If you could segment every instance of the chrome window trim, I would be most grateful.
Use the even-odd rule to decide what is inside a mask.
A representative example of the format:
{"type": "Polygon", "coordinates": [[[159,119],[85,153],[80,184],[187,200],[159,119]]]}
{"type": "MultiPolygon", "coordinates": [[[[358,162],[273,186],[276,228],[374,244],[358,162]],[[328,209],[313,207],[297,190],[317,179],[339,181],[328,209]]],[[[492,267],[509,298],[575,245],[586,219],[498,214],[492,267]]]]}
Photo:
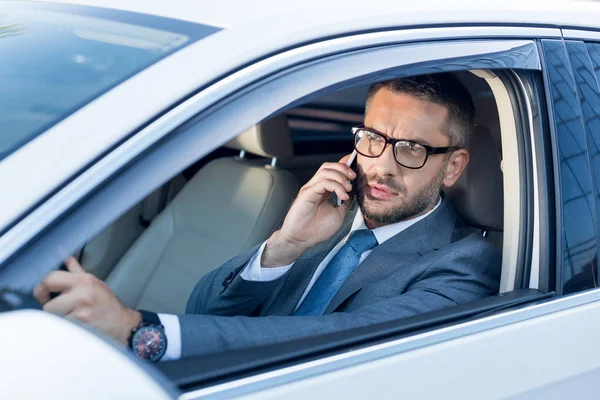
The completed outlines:
{"type": "MultiPolygon", "coordinates": [[[[6,197],[3,209],[0,215],[0,230],[8,226],[24,212],[72,176],[77,175],[79,170],[96,157],[128,136],[155,115],[161,115],[170,104],[201,88],[208,83],[251,60],[264,56],[264,52],[272,52],[278,49],[267,48],[249,56],[242,54],[230,54],[199,65],[196,61],[207,54],[211,54],[228,45],[238,38],[223,32],[191,45],[155,64],[92,102],[36,138],[16,152],[4,159],[0,166],[0,185],[4,187],[22,187],[19,198],[6,197]],[[55,147],[56,171],[45,171],[42,180],[38,172],[28,167],[32,159],[48,159],[47,149],[55,147]],[[129,111],[118,118],[105,118],[115,109],[124,109],[129,111]],[[94,146],[84,145],[80,127],[86,127],[86,141],[94,137],[94,146]],[[147,88],[153,88],[154,96],[136,96],[135,93],[144,93],[147,88]],[[69,153],[68,149],[74,146],[84,151],[69,153]],[[167,82],[161,78],[165,76],[173,77],[167,82]],[[30,187],[24,186],[23,182],[32,183],[30,187]]],[[[260,78],[296,64],[328,55],[369,47],[418,41],[488,38],[561,38],[560,29],[537,27],[498,26],[471,26],[467,27],[441,27],[393,30],[348,36],[305,45],[285,51],[252,64],[226,77],[194,96],[195,107],[199,110],[247,85],[260,78]]],[[[181,108],[182,116],[187,115],[187,107],[181,108]]],[[[169,114],[182,121],[176,112],[169,114]]]]}
{"type": "Polygon", "coordinates": [[[588,40],[595,41],[600,41],[600,32],[596,31],[591,31],[576,29],[563,29],[562,32],[564,39],[588,40]]]}
{"type": "Polygon", "coordinates": [[[385,358],[452,340],[518,323],[600,301],[600,288],[589,291],[557,299],[553,301],[468,322],[364,348],[252,376],[197,390],[186,392],[180,396],[180,400],[187,400],[203,398],[214,399],[233,398],[251,394],[328,373],[376,361],[385,358]]]}

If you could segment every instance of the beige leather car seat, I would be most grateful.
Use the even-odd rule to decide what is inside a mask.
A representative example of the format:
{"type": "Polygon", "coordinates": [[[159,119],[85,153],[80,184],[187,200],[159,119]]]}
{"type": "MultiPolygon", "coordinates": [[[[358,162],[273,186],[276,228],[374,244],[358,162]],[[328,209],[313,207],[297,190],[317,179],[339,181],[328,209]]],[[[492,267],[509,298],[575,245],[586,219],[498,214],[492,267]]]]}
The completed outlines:
{"type": "Polygon", "coordinates": [[[443,189],[452,201],[458,214],[471,226],[479,229],[502,251],[502,236],[504,217],[504,195],[500,153],[488,128],[476,125],[468,145],[470,160],[457,182],[452,187],[443,189]]]}
{"type": "Polygon", "coordinates": [[[264,241],[281,223],[299,188],[298,180],[288,171],[271,166],[268,158],[260,165],[247,162],[243,157],[244,151],[270,158],[284,158],[292,155],[292,141],[285,117],[277,117],[249,129],[225,146],[241,150],[241,157],[216,159],[203,167],[197,173],[165,209],[155,218],[147,229],[127,252],[107,277],[106,282],[123,302],[130,307],[168,313],[184,313],[188,296],[202,276],[221,265],[230,258],[264,241]]]}

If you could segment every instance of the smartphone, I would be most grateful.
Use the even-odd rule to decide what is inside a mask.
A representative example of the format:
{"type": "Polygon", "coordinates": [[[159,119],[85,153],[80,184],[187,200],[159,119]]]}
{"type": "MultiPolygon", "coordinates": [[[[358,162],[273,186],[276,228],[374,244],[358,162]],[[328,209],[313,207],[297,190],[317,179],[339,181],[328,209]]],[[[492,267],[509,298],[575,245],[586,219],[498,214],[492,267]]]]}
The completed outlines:
{"type": "MultiPolygon", "coordinates": [[[[338,207],[342,205],[343,201],[339,199],[335,192],[330,195],[329,201],[334,207],[338,207]]],[[[357,154],[356,150],[355,150],[351,153],[350,157],[346,163],[349,166],[356,172],[356,167],[355,162],[357,154]]]]}

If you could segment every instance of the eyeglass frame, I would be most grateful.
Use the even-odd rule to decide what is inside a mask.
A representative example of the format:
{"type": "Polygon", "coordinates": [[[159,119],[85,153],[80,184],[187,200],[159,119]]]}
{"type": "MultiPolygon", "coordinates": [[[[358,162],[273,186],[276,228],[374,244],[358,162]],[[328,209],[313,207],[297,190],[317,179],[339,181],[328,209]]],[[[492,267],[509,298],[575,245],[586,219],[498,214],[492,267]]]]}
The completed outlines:
{"type": "Polygon", "coordinates": [[[396,162],[403,167],[410,169],[421,169],[426,163],[430,155],[451,153],[462,148],[455,146],[436,147],[423,144],[416,141],[404,139],[397,139],[391,138],[384,134],[374,129],[366,127],[365,125],[359,125],[352,128],[354,142],[353,146],[357,153],[369,158],[379,158],[385,151],[388,144],[392,144],[392,153],[396,162]],[[397,142],[402,142],[416,144],[423,147],[426,152],[425,158],[421,166],[417,167],[409,167],[399,162],[394,151],[395,146],[397,142]],[[380,154],[376,156],[368,155],[364,154],[357,149],[356,142],[356,135],[359,130],[363,130],[383,137],[385,140],[385,144],[380,154]]]}

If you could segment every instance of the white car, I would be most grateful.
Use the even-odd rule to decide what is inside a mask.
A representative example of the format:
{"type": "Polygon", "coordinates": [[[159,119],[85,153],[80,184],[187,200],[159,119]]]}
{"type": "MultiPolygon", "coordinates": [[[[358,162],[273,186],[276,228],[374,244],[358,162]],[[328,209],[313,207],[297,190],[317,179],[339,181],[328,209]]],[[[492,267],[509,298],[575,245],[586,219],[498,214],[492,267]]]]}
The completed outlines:
{"type": "Polygon", "coordinates": [[[0,336],[5,345],[0,393],[3,398],[287,398],[399,398],[516,399],[597,398],[600,375],[600,293],[598,286],[598,244],[600,233],[600,2],[583,0],[486,2],[425,0],[416,2],[348,1],[136,0],[60,0],[51,2],[0,1],[0,282],[0,336]],[[280,222],[297,190],[324,161],[337,160],[352,149],[351,127],[362,122],[367,86],[383,79],[445,71],[456,75],[469,90],[476,104],[476,139],[470,145],[472,160],[457,193],[450,194],[460,213],[503,252],[500,294],[476,302],[389,323],[286,343],[149,365],[87,327],[40,310],[30,291],[69,255],[74,253],[86,270],[104,280],[127,306],[180,314],[196,281],[227,259],[265,240],[280,222]]]}

